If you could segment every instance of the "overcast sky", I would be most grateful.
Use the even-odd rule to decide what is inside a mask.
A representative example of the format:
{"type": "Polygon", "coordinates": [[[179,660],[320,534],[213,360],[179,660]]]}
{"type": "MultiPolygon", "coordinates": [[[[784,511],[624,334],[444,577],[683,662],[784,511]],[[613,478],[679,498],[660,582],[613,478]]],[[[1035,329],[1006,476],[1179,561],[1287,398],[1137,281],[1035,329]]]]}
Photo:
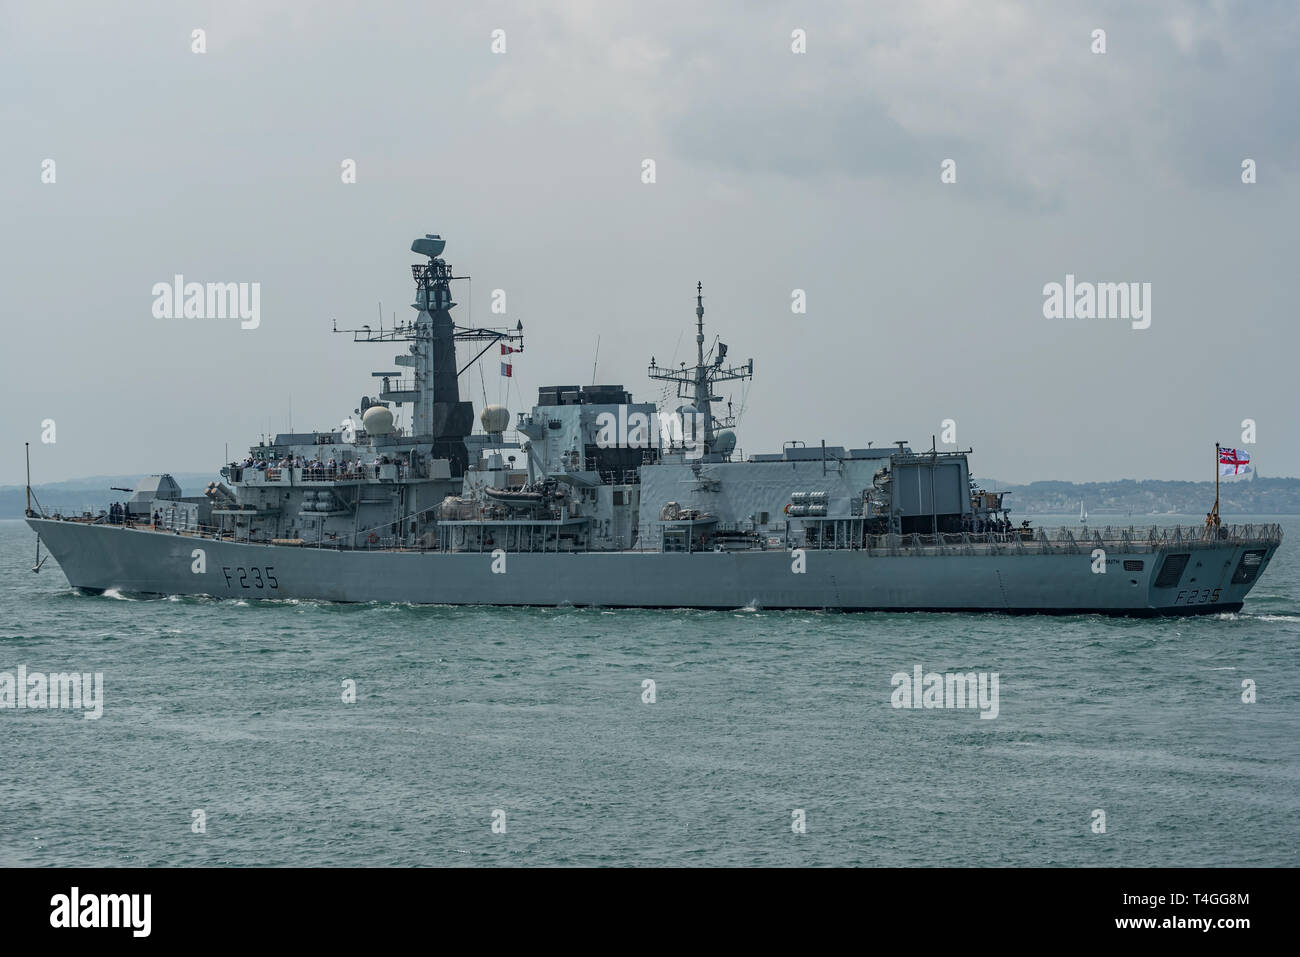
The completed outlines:
{"type": "Polygon", "coordinates": [[[212,470],[270,429],[332,427],[375,387],[369,371],[392,368],[393,349],[329,334],[333,319],[343,327],[412,318],[411,239],[440,231],[448,261],[474,281],[458,291],[457,321],[489,326],[491,290],[505,289],[508,324],[522,319],[528,340],[505,384],[495,356],[462,378],[462,396],[527,409],[541,384],[592,382],[622,382],[643,400],[660,397],[644,368],[691,355],[695,281],[705,283],[707,331],[756,364],[737,435],[745,453],[776,450],[788,439],[854,446],[904,439],[921,448],[953,418],[960,447],[974,446],[973,473],[1004,479],[1213,478],[1213,444],[1240,445],[1243,418],[1258,423],[1252,455],[1264,475],[1300,475],[1297,303],[1300,13],[1289,3],[640,3],[58,3],[3,0],[0,28],[0,308],[7,407],[0,431],[0,483],[22,483],[22,442],[31,441],[38,482],[101,474],[212,470]],[[261,283],[260,327],[241,330],[238,320],[154,318],[152,287],[178,274],[188,281],[261,283]],[[1043,286],[1078,281],[1151,283],[1150,328],[1117,319],[1045,319],[1043,286]],[[792,290],[806,290],[807,314],[791,313],[792,290]],[[806,30],[807,53],[791,52],[793,30],[806,30]],[[1257,183],[1242,183],[1242,160],[1255,160],[1257,183]],[[642,160],[656,161],[656,183],[642,183],[642,160]],[[957,182],[941,183],[943,160],[955,160],[957,182]],[[40,443],[45,419],[56,422],[56,443],[40,443]],[[192,53],[194,29],[206,30],[206,53],[192,53]],[[356,183],[342,183],[343,160],[356,161],[356,183]],[[505,30],[505,54],[491,52],[493,30],[505,30]],[[1092,53],[1094,29],[1105,29],[1106,53],[1092,53]]]}

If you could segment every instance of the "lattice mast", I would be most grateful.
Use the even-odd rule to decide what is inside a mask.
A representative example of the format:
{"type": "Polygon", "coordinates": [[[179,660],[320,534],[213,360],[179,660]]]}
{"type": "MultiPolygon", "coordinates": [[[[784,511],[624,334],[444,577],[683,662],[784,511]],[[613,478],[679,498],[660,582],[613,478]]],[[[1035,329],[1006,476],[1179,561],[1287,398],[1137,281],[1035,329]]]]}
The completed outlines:
{"type": "Polygon", "coordinates": [[[751,379],[753,375],[753,358],[743,365],[723,367],[729,347],[720,341],[711,363],[705,363],[704,309],[702,299],[702,282],[697,282],[697,305],[695,310],[697,319],[697,362],[693,368],[688,368],[683,361],[681,368],[676,370],[657,366],[653,356],[647,374],[649,378],[677,384],[677,398],[690,399],[694,410],[701,414],[705,432],[704,438],[706,450],[713,452],[718,423],[712,413],[712,403],[724,401],[723,397],[713,393],[715,385],[722,382],[751,379]]]}

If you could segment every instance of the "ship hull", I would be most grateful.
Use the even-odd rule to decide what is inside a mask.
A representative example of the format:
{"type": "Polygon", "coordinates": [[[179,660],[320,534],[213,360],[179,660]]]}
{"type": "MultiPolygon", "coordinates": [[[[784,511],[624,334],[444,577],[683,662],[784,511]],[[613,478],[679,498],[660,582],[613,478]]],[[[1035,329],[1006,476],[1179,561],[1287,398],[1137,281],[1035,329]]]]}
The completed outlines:
{"type": "Polygon", "coordinates": [[[746,607],[859,611],[961,611],[1062,614],[1095,613],[1139,616],[1211,614],[1236,611],[1276,550],[1276,541],[1199,542],[1182,548],[1111,550],[1103,574],[1087,551],[1020,554],[1014,546],[957,554],[834,550],[673,553],[654,552],[490,553],[349,550],[243,543],[143,529],[31,518],[27,519],[75,589],[153,595],[203,595],[221,598],[468,605],[575,606],[732,609],[746,607]],[[1174,583],[1158,581],[1164,557],[1181,552],[1190,556],[1174,583]],[[1238,581],[1246,552],[1252,552],[1250,581],[1238,581]]]}

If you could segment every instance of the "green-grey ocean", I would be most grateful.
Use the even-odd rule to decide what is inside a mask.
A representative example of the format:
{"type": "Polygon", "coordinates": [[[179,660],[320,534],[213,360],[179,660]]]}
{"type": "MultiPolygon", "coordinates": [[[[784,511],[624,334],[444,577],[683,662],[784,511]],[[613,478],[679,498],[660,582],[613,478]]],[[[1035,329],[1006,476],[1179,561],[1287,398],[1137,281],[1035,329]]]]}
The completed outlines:
{"type": "MultiPolygon", "coordinates": [[[[904,614],[514,609],[74,595],[53,560],[33,575],[34,536],[21,522],[0,522],[0,672],[102,674],[102,717],[87,720],[83,710],[0,707],[0,865],[992,865],[1296,865],[1300,826],[1300,518],[1231,516],[1230,521],[1281,521],[1288,538],[1239,613],[1190,619],[904,614]],[[892,706],[892,675],[922,671],[998,673],[998,716],[985,720],[977,709],[903,709],[892,706]]],[[[1175,523],[1178,516],[1113,521],[1175,523]]]]}

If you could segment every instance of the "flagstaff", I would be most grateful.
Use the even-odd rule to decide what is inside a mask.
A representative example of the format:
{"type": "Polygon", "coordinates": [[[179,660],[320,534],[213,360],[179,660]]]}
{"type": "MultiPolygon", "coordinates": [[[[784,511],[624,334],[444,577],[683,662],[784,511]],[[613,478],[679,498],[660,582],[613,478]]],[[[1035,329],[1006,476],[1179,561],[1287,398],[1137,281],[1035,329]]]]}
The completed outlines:
{"type": "Polygon", "coordinates": [[[1220,468],[1221,448],[1220,444],[1216,442],[1215,466],[1215,479],[1216,493],[1212,511],[1207,526],[1217,526],[1220,521],[1219,513],[1220,505],[1220,468]]]}
{"type": "Polygon", "coordinates": [[[1234,475],[1248,474],[1252,471],[1250,456],[1247,452],[1233,448],[1224,448],[1216,442],[1216,467],[1215,478],[1216,492],[1214,504],[1211,512],[1207,514],[1206,528],[1221,526],[1220,511],[1220,476],[1229,474],[1234,475]]]}

